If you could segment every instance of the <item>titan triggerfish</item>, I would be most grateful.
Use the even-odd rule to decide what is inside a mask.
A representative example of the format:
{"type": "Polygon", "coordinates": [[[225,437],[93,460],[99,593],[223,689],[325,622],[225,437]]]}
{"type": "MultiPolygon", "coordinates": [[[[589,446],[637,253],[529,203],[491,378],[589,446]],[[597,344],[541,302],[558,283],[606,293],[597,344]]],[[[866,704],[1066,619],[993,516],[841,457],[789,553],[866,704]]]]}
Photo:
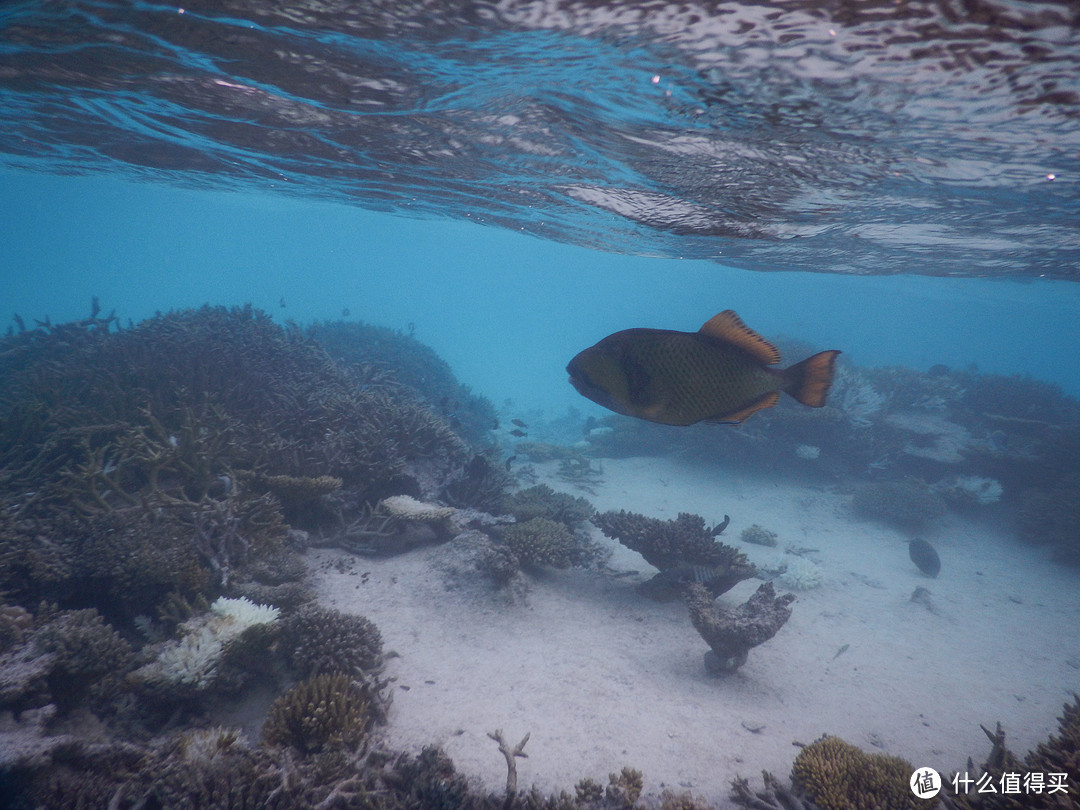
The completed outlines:
{"type": "Polygon", "coordinates": [[[837,350],[823,351],[785,369],[769,368],[780,361],[779,350],[744,324],[735,312],[727,309],[708,320],[696,333],[638,327],[616,332],[576,355],[567,366],[571,384],[584,396],[617,413],[665,424],[683,426],[703,421],[735,424],[778,402],[781,390],[809,407],[823,407],[832,382],[837,350]]]}

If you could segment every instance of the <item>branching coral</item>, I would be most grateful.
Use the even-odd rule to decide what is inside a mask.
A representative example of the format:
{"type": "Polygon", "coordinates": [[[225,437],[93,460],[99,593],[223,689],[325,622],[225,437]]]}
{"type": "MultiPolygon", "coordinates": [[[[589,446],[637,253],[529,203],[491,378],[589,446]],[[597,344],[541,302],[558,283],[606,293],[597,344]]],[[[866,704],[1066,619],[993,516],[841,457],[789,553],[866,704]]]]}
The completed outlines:
{"type": "Polygon", "coordinates": [[[523,565],[543,565],[559,568],[587,565],[598,558],[599,550],[592,544],[576,535],[565,524],[537,516],[522,523],[513,524],[501,530],[501,541],[523,565]]]}
{"type": "Polygon", "coordinates": [[[312,606],[303,608],[283,620],[281,646],[286,658],[301,677],[322,674],[344,674],[354,677],[379,671],[383,662],[382,654],[383,644],[381,635],[375,624],[362,616],[342,613],[334,609],[312,606]]]}
{"type": "Polygon", "coordinates": [[[262,736],[272,745],[292,746],[305,754],[334,749],[355,749],[365,741],[373,718],[368,697],[364,690],[346,674],[319,674],[299,683],[276,700],[270,708],[262,736]]]}
{"type": "Polygon", "coordinates": [[[916,797],[909,788],[909,780],[915,768],[904,759],[883,754],[868,754],[836,737],[827,735],[802,749],[795,760],[792,772],[792,784],[795,791],[806,795],[824,810],[914,810],[928,806],[925,801],[916,797]]]}
{"type": "Polygon", "coordinates": [[[772,638],[792,614],[789,606],[796,598],[790,593],[777,598],[771,582],[766,582],[744,603],[733,609],[716,605],[712,594],[702,585],[695,583],[688,586],[685,597],[693,625],[712,650],[705,657],[706,669],[713,674],[724,674],[734,671],[745,663],[750,649],[772,638]]]}
{"type": "Polygon", "coordinates": [[[539,517],[560,522],[572,527],[589,519],[595,511],[591,504],[583,498],[557,492],[544,483],[514,492],[504,498],[499,511],[511,514],[521,523],[539,517]]]}

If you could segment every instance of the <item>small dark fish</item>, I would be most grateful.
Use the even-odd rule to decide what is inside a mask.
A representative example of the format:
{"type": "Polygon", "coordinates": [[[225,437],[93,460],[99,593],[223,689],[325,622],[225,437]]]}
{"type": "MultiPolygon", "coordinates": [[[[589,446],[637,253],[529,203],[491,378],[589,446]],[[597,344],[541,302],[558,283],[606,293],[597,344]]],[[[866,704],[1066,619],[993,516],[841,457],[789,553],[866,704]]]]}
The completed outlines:
{"type": "Polygon", "coordinates": [[[523,437],[528,435],[527,432],[523,431],[519,429],[515,429],[510,431],[509,430],[510,435],[518,437],[523,437]]]}
{"type": "Polygon", "coordinates": [[[909,546],[909,554],[910,558],[920,571],[930,577],[936,577],[940,571],[941,565],[939,556],[931,544],[924,540],[917,538],[910,541],[909,546]]]}
{"type": "Polygon", "coordinates": [[[715,537],[723,533],[723,532],[728,526],[730,522],[730,517],[725,514],[723,520],[709,531],[711,536],[715,537]]]}
{"type": "Polygon", "coordinates": [[[726,310],[713,317],[696,333],[638,327],[614,333],[574,357],[567,366],[571,384],[584,396],[618,413],[660,423],[683,426],[705,421],[734,424],[741,422],[759,410],[776,405],[783,391],[808,407],[824,407],[832,381],[837,350],[823,351],[781,371],[768,367],[780,361],[778,349],[747,327],[733,310],[726,310]]]}
{"type": "Polygon", "coordinates": [[[527,428],[528,426],[526,423],[519,419],[511,419],[512,424],[520,428],[527,428]]]}
{"type": "Polygon", "coordinates": [[[341,310],[342,317],[348,318],[350,315],[350,309],[346,307],[341,310]]]}
{"type": "Polygon", "coordinates": [[[517,456],[515,455],[511,455],[506,459],[505,463],[505,467],[508,472],[511,468],[512,463],[516,460],[517,456]]]}
{"type": "Polygon", "coordinates": [[[832,660],[836,660],[836,659],[850,648],[849,644],[845,643],[840,647],[834,655],[832,660]]]}
{"type": "Polygon", "coordinates": [[[286,301],[284,297],[281,297],[279,301],[280,308],[286,308],[286,301]]]}

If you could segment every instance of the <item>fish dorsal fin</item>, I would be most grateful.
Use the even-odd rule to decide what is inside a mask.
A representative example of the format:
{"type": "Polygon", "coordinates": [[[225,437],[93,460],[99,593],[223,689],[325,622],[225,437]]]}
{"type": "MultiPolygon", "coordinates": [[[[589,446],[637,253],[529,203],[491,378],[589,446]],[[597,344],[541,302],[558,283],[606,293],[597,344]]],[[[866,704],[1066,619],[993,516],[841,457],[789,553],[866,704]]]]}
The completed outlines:
{"type": "Polygon", "coordinates": [[[714,316],[699,329],[699,333],[730,344],[742,349],[763,364],[774,364],[780,361],[780,353],[778,349],[744,324],[737,314],[732,310],[726,310],[714,316]]]}

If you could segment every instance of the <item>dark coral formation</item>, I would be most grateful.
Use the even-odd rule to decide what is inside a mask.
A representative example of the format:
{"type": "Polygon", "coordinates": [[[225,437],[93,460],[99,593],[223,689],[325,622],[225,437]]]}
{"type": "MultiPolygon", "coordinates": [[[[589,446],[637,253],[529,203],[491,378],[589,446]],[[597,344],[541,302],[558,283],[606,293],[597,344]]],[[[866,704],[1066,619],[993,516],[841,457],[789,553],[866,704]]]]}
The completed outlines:
{"type": "Polygon", "coordinates": [[[932,807],[934,803],[915,797],[909,786],[909,780],[914,769],[910,763],[900,758],[883,754],[869,754],[837,737],[826,735],[801,750],[794,762],[792,772],[792,787],[795,792],[805,795],[823,810],[914,810],[932,807]]]}
{"type": "Polygon", "coordinates": [[[771,582],[766,582],[744,603],[734,608],[728,608],[715,604],[713,594],[701,584],[691,583],[684,593],[693,626],[712,649],[705,656],[705,666],[709,673],[719,675],[733,672],[746,662],[749,650],[772,638],[786,622],[791,614],[790,604],[796,599],[792,593],[777,597],[771,582]]]}
{"type": "Polygon", "coordinates": [[[608,536],[640,554],[661,572],[646,588],[646,592],[657,596],[669,594],[668,584],[687,578],[687,571],[691,572],[689,578],[706,585],[715,597],[755,574],[755,569],[737,549],[717,541],[715,537],[727,524],[708,529],[702,516],[682,512],[675,520],[660,520],[624,510],[604,512],[593,517],[592,521],[608,536]],[[697,572],[706,568],[712,573],[703,579],[697,572]]]}
{"type": "Polygon", "coordinates": [[[491,443],[490,432],[499,426],[494,407],[486,398],[476,395],[466,386],[458,382],[449,365],[433,350],[409,334],[383,327],[357,322],[320,322],[309,328],[308,333],[336,360],[351,368],[363,382],[384,387],[400,387],[436,412],[477,449],[485,447],[491,443]]]}
{"type": "Polygon", "coordinates": [[[346,614],[331,608],[308,605],[282,620],[281,648],[288,662],[301,677],[323,674],[344,674],[354,677],[378,671],[383,663],[382,652],[383,646],[381,634],[375,624],[362,616],[346,614]]]}
{"type": "Polygon", "coordinates": [[[523,522],[536,518],[543,518],[563,523],[570,527],[574,527],[590,519],[596,510],[585,498],[557,492],[544,483],[517,491],[504,497],[499,512],[512,514],[518,522],[523,522]]]}
{"type": "Polygon", "coordinates": [[[8,507],[0,518],[0,587],[21,602],[56,599],[65,605],[153,615],[162,594],[213,595],[247,565],[282,548],[288,523],[318,533],[338,532],[383,495],[432,492],[466,465],[468,448],[445,419],[397,384],[361,381],[355,372],[339,367],[309,336],[275,325],[267,315],[250,308],[205,308],[156,316],[129,329],[116,330],[112,320],[95,318],[76,324],[44,327],[8,337],[0,348],[0,371],[6,382],[0,397],[0,493],[8,507]]]}
{"type": "Polygon", "coordinates": [[[312,753],[332,749],[355,749],[363,743],[373,720],[371,701],[365,690],[348,675],[337,673],[316,675],[299,683],[279,697],[271,706],[263,730],[263,735],[268,744],[290,746],[304,753],[312,753]]]}
{"type": "Polygon", "coordinates": [[[1072,702],[1064,705],[1063,714],[1058,718],[1059,732],[1036,746],[1022,761],[1006,747],[1005,733],[999,723],[994,732],[982,727],[991,743],[991,751],[978,773],[970,772],[966,775],[972,779],[987,779],[991,785],[1001,786],[1006,773],[1017,774],[1034,773],[1043,774],[1044,784],[1048,786],[1053,773],[1066,780],[1069,792],[1051,791],[1046,787],[1040,792],[1026,790],[1017,794],[1000,791],[995,793],[981,792],[972,785],[968,791],[954,792],[951,778],[943,777],[949,810],[1078,810],[1080,803],[1076,790],[1076,778],[1080,771],[1080,696],[1074,693],[1072,702]]]}
{"type": "Polygon", "coordinates": [[[522,523],[513,524],[500,530],[501,542],[522,565],[540,565],[558,568],[568,568],[572,566],[585,566],[596,560],[600,553],[598,548],[585,538],[574,533],[563,523],[538,516],[522,523]]]}

